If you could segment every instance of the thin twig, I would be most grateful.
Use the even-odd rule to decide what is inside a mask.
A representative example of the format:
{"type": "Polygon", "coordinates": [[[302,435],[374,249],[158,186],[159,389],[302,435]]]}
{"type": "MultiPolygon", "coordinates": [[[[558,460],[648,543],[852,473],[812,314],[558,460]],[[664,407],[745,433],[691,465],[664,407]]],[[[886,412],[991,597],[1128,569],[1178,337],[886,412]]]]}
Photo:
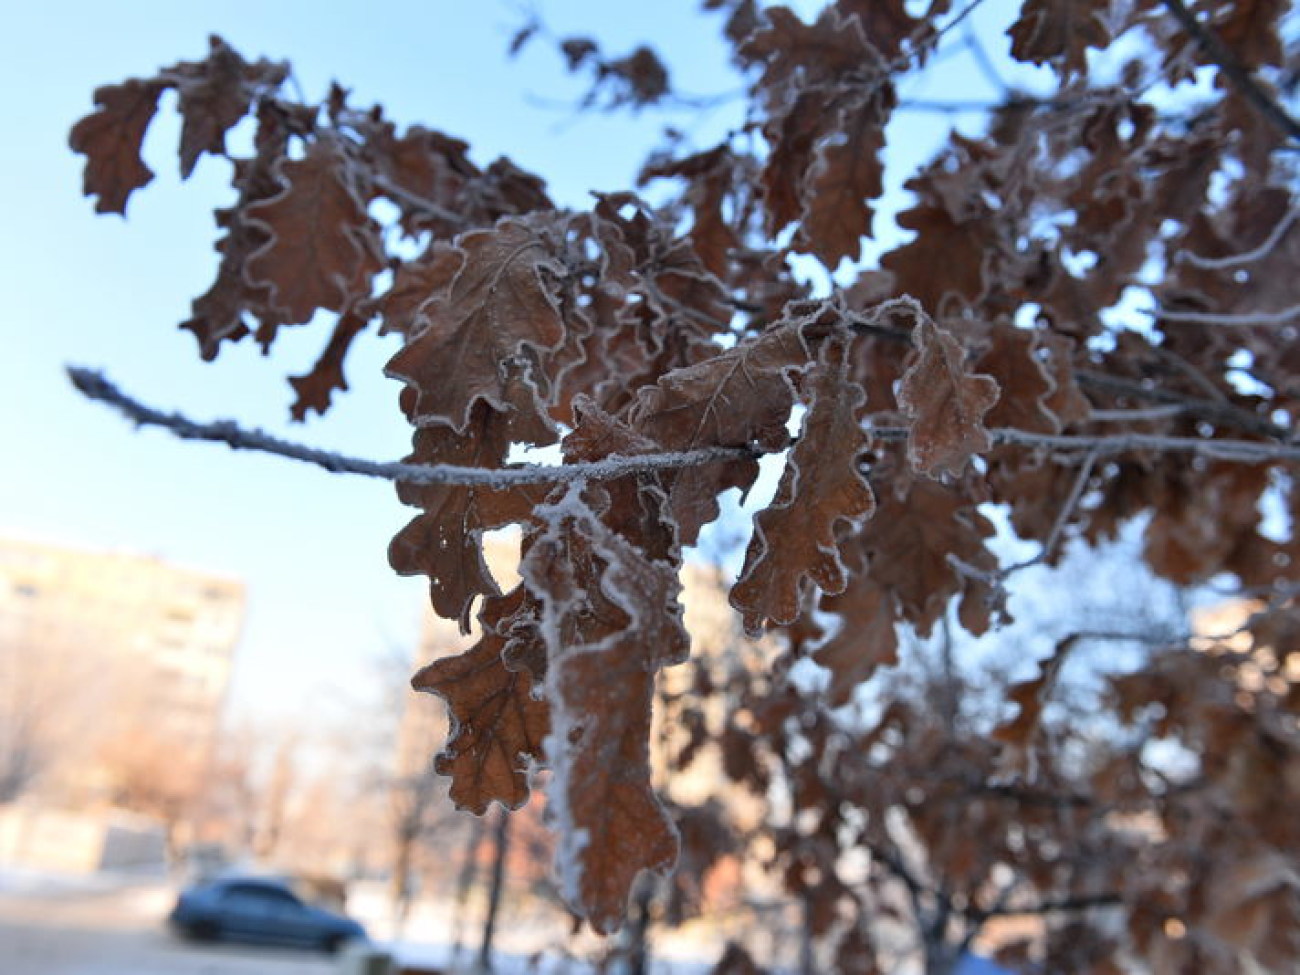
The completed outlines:
{"type": "Polygon", "coordinates": [[[755,457],[747,448],[712,447],[696,450],[633,456],[615,456],[595,462],[565,464],[561,466],[521,465],[497,469],[469,468],[450,465],[421,465],[354,458],[274,437],[261,431],[245,429],[231,420],[199,423],[177,413],[167,414],[142,404],[126,394],[97,371],[69,366],[67,371],[76,388],[89,398],[112,406],[139,426],[160,426],[182,439],[224,443],[233,449],[267,453],[319,466],[333,473],[348,473],[424,485],[484,486],[501,489],[525,485],[561,483],[584,479],[608,480],[632,474],[670,470],[755,457]]]}
{"type": "Polygon", "coordinates": [[[1270,96],[1216,33],[1197,20],[1182,0],[1162,0],[1164,5],[1184,29],[1196,42],[1208,59],[1219,67],[1233,85],[1274,127],[1291,140],[1300,141],[1300,123],[1286,112],[1276,100],[1270,96]]]}
{"type": "Polygon", "coordinates": [[[1075,378],[1080,387],[1157,402],[1183,406],[1189,414],[1219,425],[1232,427],[1250,433],[1282,440],[1290,439],[1292,431],[1249,411],[1226,403],[1209,401],[1160,387],[1145,385],[1141,382],[1092,370],[1076,369],[1075,378]]]}
{"type": "Polygon", "coordinates": [[[1160,421],[1173,418],[1187,412],[1189,408],[1183,404],[1170,404],[1144,408],[1130,409],[1092,409],[1084,422],[1092,423],[1160,421]]]}
{"type": "MultiPolygon", "coordinates": [[[[1095,452],[1098,457],[1111,456],[1136,451],[1151,451],[1159,453],[1189,453],[1211,458],[1245,463],[1300,462],[1300,445],[1267,443],[1256,441],[1167,436],[1130,432],[1101,435],[1044,434],[1012,428],[996,428],[988,431],[994,445],[1009,445],[1063,452],[1095,452]]],[[[869,432],[879,440],[892,441],[906,440],[911,431],[909,427],[872,427],[869,432]]]]}
{"type": "MultiPolygon", "coordinates": [[[[611,479],[638,473],[650,473],[756,457],[755,452],[746,447],[714,447],[688,451],[611,457],[601,461],[561,465],[521,465],[495,469],[472,468],[449,465],[419,465],[349,457],[244,428],[230,420],[201,423],[177,413],[166,413],[145,405],[117,389],[114,384],[97,371],[76,367],[67,367],[72,383],[88,398],[111,405],[138,425],[164,427],[182,439],[224,443],[233,449],[257,451],[313,464],[335,473],[348,473],[419,484],[477,486],[504,488],[532,484],[552,484],[584,479],[611,479]]],[[[1098,457],[1137,451],[1192,453],[1211,458],[1248,463],[1300,462],[1300,445],[1262,443],[1254,441],[1177,437],[1130,433],[1097,436],[1040,434],[1008,427],[989,431],[993,443],[1064,452],[1087,452],[1098,457]]],[[[876,427],[871,431],[878,439],[892,441],[907,439],[909,427],[876,427]]]]}
{"type": "Polygon", "coordinates": [[[1256,311],[1237,313],[1220,313],[1158,308],[1147,313],[1161,321],[1206,324],[1224,326],[1233,326],[1280,325],[1292,322],[1300,316],[1300,304],[1276,311],[1256,311]]]}
{"type": "Polygon", "coordinates": [[[1067,500],[1062,506],[1045,542],[1037,555],[1023,562],[1011,565],[999,572],[1002,581],[1014,573],[1043,563],[1049,559],[1057,547],[1066,525],[1076,509],[1091,475],[1099,452],[1094,449],[1089,451],[1079,469],[1067,500]]]}
{"type": "Polygon", "coordinates": [[[1077,895],[1045,900],[1032,904],[1017,907],[1005,906],[983,909],[974,907],[966,908],[960,912],[969,920],[980,922],[993,917],[1035,916],[1053,913],[1062,913],[1080,911],[1098,907],[1118,906],[1124,902],[1123,897],[1120,893],[1100,893],[1089,895],[1077,895]]]}
{"type": "Polygon", "coordinates": [[[1206,257],[1189,252],[1183,252],[1178,255],[1179,260],[1199,268],[1211,270],[1221,270],[1248,264],[1266,257],[1273,251],[1300,214],[1300,208],[1292,208],[1280,219],[1266,238],[1258,246],[1247,251],[1215,258],[1206,257]]]}

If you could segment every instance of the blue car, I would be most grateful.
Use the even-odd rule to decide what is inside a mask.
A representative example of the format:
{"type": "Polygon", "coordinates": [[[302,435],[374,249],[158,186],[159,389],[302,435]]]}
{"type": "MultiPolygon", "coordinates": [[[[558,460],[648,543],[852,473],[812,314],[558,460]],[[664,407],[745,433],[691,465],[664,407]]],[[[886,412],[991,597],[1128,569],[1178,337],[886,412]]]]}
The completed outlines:
{"type": "Polygon", "coordinates": [[[195,885],[182,892],[168,918],[170,928],[183,937],[195,940],[223,940],[308,947],[334,952],[350,941],[367,939],[366,932],[358,922],[341,914],[306,903],[284,882],[276,879],[252,877],[228,877],[195,885]]]}

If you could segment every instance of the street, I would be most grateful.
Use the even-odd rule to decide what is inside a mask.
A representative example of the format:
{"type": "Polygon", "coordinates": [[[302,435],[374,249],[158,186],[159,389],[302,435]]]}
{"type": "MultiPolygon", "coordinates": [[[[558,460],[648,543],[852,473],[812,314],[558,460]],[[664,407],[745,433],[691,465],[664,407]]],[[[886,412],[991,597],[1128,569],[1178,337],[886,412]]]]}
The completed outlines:
{"type": "Polygon", "coordinates": [[[153,882],[86,888],[0,890],[0,975],[332,975],[337,967],[327,956],[285,949],[266,949],[235,945],[189,945],[168,935],[163,920],[172,902],[173,892],[164,884],[153,882]]]}

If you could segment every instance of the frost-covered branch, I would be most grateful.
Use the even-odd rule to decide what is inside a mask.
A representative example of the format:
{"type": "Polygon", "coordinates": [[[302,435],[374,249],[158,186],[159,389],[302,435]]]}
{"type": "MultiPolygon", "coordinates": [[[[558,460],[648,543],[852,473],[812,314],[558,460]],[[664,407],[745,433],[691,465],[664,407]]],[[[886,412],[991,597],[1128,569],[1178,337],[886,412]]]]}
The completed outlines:
{"type": "Polygon", "coordinates": [[[1182,0],[1162,0],[1165,7],[1196,42],[1210,62],[1218,66],[1232,84],[1268,121],[1291,140],[1300,141],[1300,124],[1269,94],[1216,33],[1197,19],[1182,0]]]}
{"type": "Polygon", "coordinates": [[[1281,218],[1264,241],[1254,248],[1247,251],[1215,258],[1201,256],[1190,252],[1185,252],[1179,255],[1179,259],[1196,267],[1211,270],[1228,269],[1257,261],[1269,255],[1275,248],[1300,214],[1300,208],[1292,208],[1281,218]]]}
{"type": "MultiPolygon", "coordinates": [[[[1013,428],[996,428],[988,431],[994,445],[1010,445],[1064,452],[1089,452],[1099,456],[1111,456],[1134,451],[1152,451],[1162,453],[1189,453],[1216,459],[1245,463],[1300,462],[1300,445],[1269,443],[1254,441],[1154,435],[1131,432],[1103,435],[1040,434],[1013,428]]],[[[906,427],[874,427],[870,433],[879,439],[890,441],[905,440],[911,431],[906,427]]]]}
{"type": "Polygon", "coordinates": [[[349,473],[417,484],[475,486],[502,488],[533,484],[548,484],[587,479],[606,480],[633,474],[677,469],[755,456],[748,449],[721,447],[637,456],[611,457],[602,461],[566,464],[562,466],[522,465],[500,469],[469,468],[450,465],[421,465],[354,458],[279,438],[256,429],[247,429],[230,420],[201,423],[178,413],[165,413],[148,406],[120,391],[113,383],[97,371],[79,367],[67,367],[69,377],[80,392],[91,399],[112,406],[139,426],[161,426],[182,439],[224,443],[231,448],[272,454],[319,466],[333,473],[349,473]]]}
{"type": "Polygon", "coordinates": [[[1227,326],[1236,326],[1277,325],[1289,323],[1300,317],[1300,304],[1276,311],[1253,311],[1237,313],[1220,313],[1160,308],[1150,313],[1162,321],[1227,326]]]}

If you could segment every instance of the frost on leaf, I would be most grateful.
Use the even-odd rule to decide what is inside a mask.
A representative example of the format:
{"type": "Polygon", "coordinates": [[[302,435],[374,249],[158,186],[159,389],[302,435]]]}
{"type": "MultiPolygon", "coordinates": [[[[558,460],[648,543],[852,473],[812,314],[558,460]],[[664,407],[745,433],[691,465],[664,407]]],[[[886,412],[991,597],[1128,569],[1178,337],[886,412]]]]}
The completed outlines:
{"type": "MultiPolygon", "coordinates": [[[[499,591],[483,559],[481,543],[482,532],[526,520],[534,504],[541,502],[546,490],[539,486],[516,486],[498,489],[486,486],[424,485],[398,482],[398,497],[405,503],[424,509],[397,534],[389,545],[389,562],[400,575],[423,574],[430,578],[430,597],[435,612],[446,618],[459,620],[463,632],[468,630],[470,608],[476,595],[493,595],[499,591]]],[[[406,460],[418,464],[446,464],[483,469],[501,468],[514,436],[511,415],[499,413],[479,403],[465,432],[459,434],[446,427],[419,428],[414,435],[414,451],[406,460]]]]}
{"type": "MultiPolygon", "coordinates": [[[[788,441],[787,422],[794,400],[788,372],[804,368],[810,354],[802,333],[806,322],[794,321],[775,326],[754,340],[703,362],[665,374],[656,385],[641,390],[627,417],[631,426],[666,450],[679,451],[716,446],[747,447],[753,445],[768,452],[782,449],[788,441]]],[[[747,490],[757,475],[757,463],[749,458],[687,468],[665,479],[683,544],[692,544],[700,528],[717,516],[717,495],[731,486],[747,490]]]]}
{"type": "Polygon", "coordinates": [[[761,631],[765,619],[779,625],[790,624],[799,616],[803,594],[811,581],[830,595],[844,590],[847,580],[836,537],[837,524],[853,529],[873,513],[875,498],[857,464],[870,444],[857,417],[866,397],[860,386],[849,379],[848,339],[838,335],[824,342],[820,359],[812,368],[806,382],[811,399],[798,442],[792,451],[772,505],[757,515],[743,570],[731,593],[731,604],[741,610],[746,630],[753,636],[761,631]]]}
{"type": "Polygon", "coordinates": [[[451,727],[444,750],[436,759],[437,772],[451,777],[450,795],[457,808],[480,814],[495,800],[510,810],[521,807],[529,797],[528,769],[542,758],[542,744],[549,729],[549,711],[546,702],[532,695],[533,677],[525,670],[508,670],[501,658],[505,640],[492,626],[524,595],[521,587],[507,596],[489,598],[480,617],[484,630],[480,640],[464,653],[435,661],[418,672],[411,682],[415,689],[435,693],[447,701],[451,727]]]}
{"type": "Polygon", "coordinates": [[[558,830],[557,867],[565,897],[601,933],[613,931],[622,923],[631,887],[642,870],[665,874],[677,860],[678,840],[672,821],[650,785],[649,740],[654,683],[658,666],[684,659],[689,643],[678,612],[665,612],[678,593],[677,563],[647,557],[643,549],[609,528],[602,519],[612,509],[603,489],[573,486],[557,501],[537,509],[546,529],[528,541],[520,570],[529,589],[542,603],[540,629],[548,650],[547,695],[552,707],[552,732],[547,741],[547,758],[553,773],[549,799],[558,830]]]}
{"type": "Polygon", "coordinates": [[[820,609],[840,617],[835,629],[814,651],[814,660],[832,673],[826,697],[831,707],[839,707],[849,702],[856,687],[870,678],[879,667],[892,665],[898,661],[897,613],[892,595],[875,582],[865,571],[865,565],[851,564],[848,585],[841,593],[821,598],[820,609]]]}
{"type": "Polygon", "coordinates": [[[866,95],[854,101],[839,111],[836,133],[818,144],[804,182],[803,218],[797,240],[800,246],[809,250],[830,269],[835,269],[842,258],[857,259],[862,236],[870,234],[873,210],[867,201],[879,197],[883,191],[883,164],[879,155],[884,146],[885,125],[896,100],[891,85],[883,81],[866,95]]]}
{"type": "MultiPolygon", "coordinates": [[[[898,490],[880,488],[876,513],[867,521],[857,539],[867,559],[867,570],[873,582],[894,595],[903,618],[914,624],[922,634],[927,633],[951,599],[966,583],[948,556],[979,571],[990,572],[997,568],[997,559],[983,544],[993,533],[993,526],[963,494],[934,480],[913,477],[898,490]]],[[[906,480],[896,473],[893,479],[906,480]]]]}
{"type": "Polygon", "coordinates": [[[341,139],[321,137],[310,144],[301,160],[284,159],[277,170],[284,187],[275,197],[250,204],[245,214],[247,221],[260,227],[269,239],[249,257],[244,267],[247,281],[270,288],[273,304],[284,312],[287,322],[306,323],[318,309],[344,311],[355,299],[369,296],[371,278],[385,267],[377,227],[367,213],[341,139]]]}
{"type": "Polygon", "coordinates": [[[1049,61],[1057,62],[1060,74],[1087,74],[1087,47],[1102,49],[1110,43],[1111,37],[1105,18],[1108,12],[1109,0],[1026,0],[1021,9],[1020,19],[1007,31],[1012,40],[1011,53],[1018,60],[1039,64],[1049,61]]]}
{"type": "Polygon", "coordinates": [[[276,87],[288,76],[288,65],[264,60],[248,63],[220,37],[210,37],[210,54],[204,61],[179,63],[163,71],[160,76],[176,87],[179,97],[178,108],[183,120],[179,151],[181,173],[186,179],[190,176],[201,153],[225,154],[225,134],[248,113],[251,105],[259,95],[276,87]]]}
{"type": "Polygon", "coordinates": [[[290,409],[293,419],[301,423],[312,410],[321,415],[328,410],[334,392],[348,390],[343,368],[344,361],[353,340],[365,328],[367,320],[353,311],[340,316],[325,348],[313,368],[303,375],[292,377],[288,380],[298,396],[290,409]]]}
{"type": "Polygon", "coordinates": [[[96,111],[80,120],[71,130],[69,144],[73,150],[86,156],[83,190],[85,196],[97,196],[95,212],[124,214],[130,193],[150,182],[154,175],[141,158],[140,151],[145,133],[156,111],[158,100],[165,86],[156,80],[131,79],[121,84],[100,87],[95,92],[96,111]]]}
{"type": "MultiPolygon", "coordinates": [[[[566,271],[554,254],[559,244],[550,231],[554,218],[504,219],[493,228],[466,234],[457,241],[464,261],[446,289],[432,295],[417,312],[427,323],[389,363],[388,372],[411,383],[418,391],[412,421],[418,425],[445,423],[462,433],[467,427],[474,404],[480,400],[498,409],[526,404],[545,381],[544,355],[564,343],[565,325],[557,296],[557,281],[566,271]]],[[[523,406],[542,419],[541,404],[523,406]]]]}
{"type": "Polygon", "coordinates": [[[898,392],[898,403],[912,423],[907,442],[908,459],[913,468],[928,475],[960,474],[971,456],[989,450],[992,443],[982,419],[998,400],[999,386],[992,377],[967,372],[964,349],[954,336],[921,313],[913,334],[916,356],[902,378],[898,392]]]}

